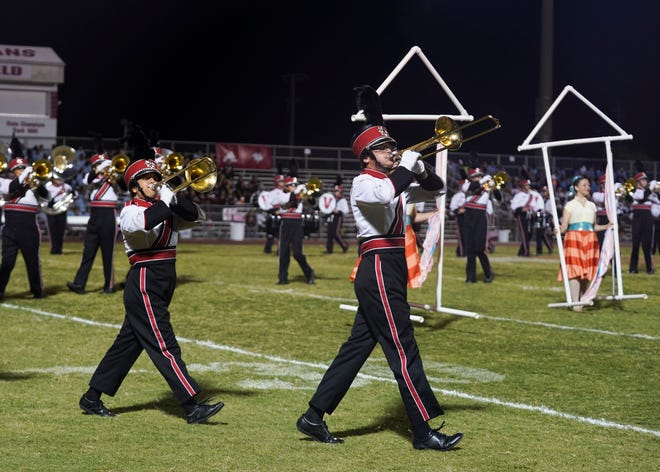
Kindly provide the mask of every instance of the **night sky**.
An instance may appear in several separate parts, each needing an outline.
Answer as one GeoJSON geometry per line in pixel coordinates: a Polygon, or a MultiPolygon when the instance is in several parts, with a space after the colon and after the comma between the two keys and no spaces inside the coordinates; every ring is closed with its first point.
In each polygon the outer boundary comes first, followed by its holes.
{"type": "MultiPolygon", "coordinates": [[[[308,2],[303,8],[281,7],[285,2],[216,2],[213,8],[205,1],[89,1],[49,2],[25,0],[3,5],[3,23],[0,44],[52,47],[65,63],[65,82],[59,87],[59,136],[86,136],[95,131],[110,139],[122,135],[122,117],[158,132],[163,140],[210,141],[286,145],[290,140],[290,75],[297,75],[294,145],[349,147],[354,128],[349,116],[357,111],[353,87],[368,83],[376,89],[411,48],[418,45],[470,114],[479,117],[491,113],[502,121],[503,128],[469,144],[469,149],[485,152],[513,154],[537,123],[536,106],[539,93],[541,0],[465,1],[344,1],[308,2]]],[[[656,159],[660,73],[660,1],[654,0],[613,1],[555,0],[553,101],[565,86],[570,84],[635,138],[615,146],[615,152],[647,160],[656,159]]],[[[381,97],[384,113],[457,114],[456,110],[418,58],[414,58],[381,97]]],[[[611,129],[577,104],[568,103],[553,116],[553,140],[612,134],[611,129]]],[[[403,147],[433,136],[433,122],[391,122],[388,127],[403,147]]],[[[562,152],[571,155],[585,154],[581,148],[571,147],[562,152]]]]}

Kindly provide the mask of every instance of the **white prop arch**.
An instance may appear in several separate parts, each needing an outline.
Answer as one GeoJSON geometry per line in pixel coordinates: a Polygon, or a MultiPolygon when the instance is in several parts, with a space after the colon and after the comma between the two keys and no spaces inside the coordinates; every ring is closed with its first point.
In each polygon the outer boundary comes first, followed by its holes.
{"type": "MultiPolygon", "coordinates": [[[[458,110],[459,114],[455,115],[401,114],[382,114],[385,121],[402,120],[418,120],[435,121],[441,116],[446,116],[456,121],[473,121],[474,117],[469,114],[418,46],[414,46],[409,51],[377,89],[377,93],[381,95],[414,55],[418,56],[458,110]]],[[[444,194],[436,199],[436,205],[440,213],[439,221],[441,221],[440,235],[437,247],[438,253],[438,272],[436,292],[436,306],[432,307],[427,304],[411,303],[412,306],[434,311],[475,318],[480,316],[476,313],[442,306],[442,275],[444,251],[444,225],[446,208],[445,203],[446,195],[444,194]]],[[[435,166],[436,172],[446,183],[447,179],[447,149],[437,152],[435,166]]],[[[365,117],[361,110],[351,117],[351,121],[364,121],[365,117]]]]}
{"type": "MultiPolygon", "coordinates": [[[[621,263],[618,224],[616,213],[616,203],[614,199],[613,180],[613,170],[611,141],[631,140],[633,136],[627,133],[600,110],[571,86],[567,85],[546,112],[528,136],[518,148],[519,151],[541,149],[543,154],[544,165],[547,183],[552,181],[547,148],[570,145],[601,142],[605,143],[607,160],[606,169],[606,182],[610,187],[608,191],[610,208],[614,209],[613,213],[614,217],[614,245],[615,249],[613,275],[617,282],[617,289],[615,294],[613,284],[611,296],[604,298],[618,300],[629,298],[647,298],[647,294],[624,295],[621,273],[621,263]],[[572,93],[606,122],[618,133],[617,135],[544,142],[531,144],[531,141],[569,92],[572,93]]],[[[566,297],[566,302],[548,304],[548,307],[567,307],[579,305],[592,305],[593,301],[573,301],[571,297],[562,240],[558,236],[557,244],[566,297]]],[[[548,185],[549,198],[553,202],[552,215],[555,229],[559,227],[559,219],[557,211],[554,189],[552,185],[548,185]]]]}

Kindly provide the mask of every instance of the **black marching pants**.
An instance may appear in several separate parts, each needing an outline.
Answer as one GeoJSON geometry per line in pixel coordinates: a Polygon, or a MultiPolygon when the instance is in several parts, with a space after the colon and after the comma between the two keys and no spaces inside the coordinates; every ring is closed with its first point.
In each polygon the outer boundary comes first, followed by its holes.
{"type": "Polygon", "coordinates": [[[376,345],[380,345],[397,382],[400,394],[413,429],[417,428],[431,419],[444,413],[437,400],[428,382],[415,338],[407,299],[407,269],[403,248],[395,251],[370,252],[363,256],[356,275],[355,288],[359,306],[349,338],[340,348],[337,355],[323,377],[309,405],[328,414],[332,413],[346,394],[351,384],[376,345]]]}

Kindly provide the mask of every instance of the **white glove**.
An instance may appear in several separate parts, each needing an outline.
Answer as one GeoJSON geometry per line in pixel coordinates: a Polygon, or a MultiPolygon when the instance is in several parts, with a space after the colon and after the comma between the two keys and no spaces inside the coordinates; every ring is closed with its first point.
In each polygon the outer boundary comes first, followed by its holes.
{"type": "Polygon", "coordinates": [[[426,168],[423,161],[421,159],[416,161],[416,162],[413,166],[412,170],[416,175],[420,175],[424,173],[426,170],[426,168]]]}
{"type": "Polygon", "coordinates": [[[492,177],[489,175],[485,175],[480,179],[479,183],[482,185],[492,180],[492,177]]]}
{"type": "Polygon", "coordinates": [[[294,192],[297,196],[298,195],[302,192],[306,190],[306,185],[304,184],[300,184],[295,188],[294,192]]]}
{"type": "Polygon", "coordinates": [[[163,185],[160,190],[159,195],[161,201],[162,201],[169,207],[171,203],[176,204],[176,197],[174,193],[171,188],[167,185],[163,185]]]}
{"type": "Polygon", "coordinates": [[[654,191],[655,187],[656,188],[658,183],[657,180],[651,180],[649,183],[649,189],[653,191],[654,191]]]}
{"type": "Polygon", "coordinates": [[[98,164],[97,164],[95,168],[97,173],[100,173],[107,168],[111,166],[111,161],[109,160],[103,160],[98,164]]]}
{"type": "Polygon", "coordinates": [[[23,183],[27,177],[33,173],[33,170],[32,166],[27,166],[24,170],[19,176],[18,179],[19,183],[23,184],[23,183]]]}
{"type": "Polygon", "coordinates": [[[409,170],[409,171],[413,171],[413,167],[418,161],[421,156],[421,154],[412,150],[408,150],[403,152],[400,163],[399,165],[409,170]]]}

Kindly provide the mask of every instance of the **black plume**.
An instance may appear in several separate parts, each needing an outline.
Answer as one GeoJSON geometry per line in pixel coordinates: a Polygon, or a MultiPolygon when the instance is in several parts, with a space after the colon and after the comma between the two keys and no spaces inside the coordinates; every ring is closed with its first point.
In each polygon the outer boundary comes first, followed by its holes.
{"type": "Polygon", "coordinates": [[[467,180],[468,178],[467,173],[464,167],[459,167],[459,172],[461,180],[467,180]]]}
{"type": "Polygon", "coordinates": [[[643,163],[639,160],[635,160],[634,163],[634,168],[635,168],[637,172],[645,172],[643,163]]]}
{"type": "Polygon", "coordinates": [[[292,177],[298,177],[298,166],[297,162],[295,158],[290,158],[288,166],[289,170],[288,175],[292,177]]]}
{"type": "Polygon", "coordinates": [[[155,155],[153,150],[149,144],[146,134],[140,125],[132,123],[129,131],[128,142],[129,146],[133,149],[133,161],[141,159],[153,159],[155,155]]]}
{"type": "Polygon", "coordinates": [[[519,175],[520,179],[522,179],[531,180],[530,176],[525,165],[524,167],[524,165],[520,167],[520,171],[519,175]]]}
{"type": "Polygon", "coordinates": [[[284,175],[283,167],[283,163],[281,161],[277,161],[276,164],[277,174],[280,175],[284,175]]]}
{"type": "Polygon", "coordinates": [[[94,137],[95,148],[96,152],[100,154],[104,152],[103,139],[101,133],[96,131],[88,131],[88,134],[93,137],[94,137]]]}
{"type": "Polygon", "coordinates": [[[20,157],[24,157],[23,155],[22,146],[20,142],[15,136],[13,133],[12,138],[10,145],[10,148],[12,156],[12,158],[20,157]]]}
{"type": "Polygon", "coordinates": [[[358,110],[362,110],[366,118],[366,122],[369,126],[380,125],[385,125],[382,113],[380,98],[376,90],[369,85],[362,85],[364,86],[355,87],[354,90],[357,94],[356,101],[358,110]]]}
{"type": "Polygon", "coordinates": [[[152,147],[158,147],[159,145],[159,133],[157,130],[151,129],[149,133],[149,145],[152,147]]]}
{"type": "Polygon", "coordinates": [[[341,186],[343,181],[343,176],[341,174],[337,174],[335,181],[335,185],[337,186],[341,186]]]}

